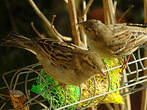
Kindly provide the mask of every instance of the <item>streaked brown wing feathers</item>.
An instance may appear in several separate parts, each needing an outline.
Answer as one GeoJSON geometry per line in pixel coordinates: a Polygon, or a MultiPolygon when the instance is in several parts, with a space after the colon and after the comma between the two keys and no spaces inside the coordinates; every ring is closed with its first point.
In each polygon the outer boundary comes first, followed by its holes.
{"type": "Polygon", "coordinates": [[[45,53],[49,59],[51,63],[57,66],[59,66],[64,68],[73,67],[68,65],[72,65],[72,56],[73,58],[72,54],[73,56],[72,52],[73,54],[73,49],[75,49],[75,47],[71,45],[69,45],[63,42],[54,41],[46,39],[41,39],[43,40],[39,40],[39,44],[43,49],[45,53]]]}
{"type": "Polygon", "coordinates": [[[112,31],[114,35],[113,37],[114,37],[109,46],[110,46],[110,47],[115,53],[116,54],[122,54],[124,50],[125,51],[130,49],[131,51],[131,48],[135,48],[140,45],[141,45],[143,41],[145,38],[145,36],[147,40],[147,30],[137,27],[130,26],[126,26],[124,25],[128,25],[124,23],[125,24],[120,25],[122,24],[115,24],[113,27],[112,25],[108,26],[112,31]]]}

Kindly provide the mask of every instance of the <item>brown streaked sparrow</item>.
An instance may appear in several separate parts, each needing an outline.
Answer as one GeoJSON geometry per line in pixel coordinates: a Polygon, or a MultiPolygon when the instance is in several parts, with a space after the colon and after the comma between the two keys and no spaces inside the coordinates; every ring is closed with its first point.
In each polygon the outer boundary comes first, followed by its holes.
{"type": "Polygon", "coordinates": [[[55,79],[56,80],[63,84],[66,84],[79,85],[84,82],[91,78],[94,75],[103,73],[103,66],[104,66],[99,55],[95,52],[93,52],[89,50],[85,50],[71,44],[68,44],[64,42],[55,41],[48,39],[32,39],[25,37],[22,35],[11,33],[10,35],[3,39],[3,40],[0,44],[2,46],[13,46],[21,48],[23,48],[30,51],[36,55],[38,57],[37,58],[43,66],[48,75],[49,75],[55,79]]]}
{"type": "Polygon", "coordinates": [[[125,23],[119,24],[114,24],[106,25],[101,22],[101,21],[93,19],[82,22],[77,25],[82,26],[87,36],[87,39],[88,45],[91,49],[91,50],[95,51],[100,54],[101,57],[113,58],[116,57],[122,57],[128,55],[129,55],[133,52],[141,45],[147,41],[147,26],[142,24],[129,24],[125,23]]]}

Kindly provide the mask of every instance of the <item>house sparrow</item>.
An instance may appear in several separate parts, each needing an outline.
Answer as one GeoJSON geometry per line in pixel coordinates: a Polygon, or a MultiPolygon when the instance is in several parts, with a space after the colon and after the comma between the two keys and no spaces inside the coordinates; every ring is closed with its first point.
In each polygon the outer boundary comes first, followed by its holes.
{"type": "Polygon", "coordinates": [[[142,24],[126,24],[128,23],[116,24],[106,25],[101,22],[102,21],[92,19],[84,22],[82,22],[77,25],[82,26],[87,36],[87,41],[90,48],[100,54],[101,57],[113,58],[116,57],[122,57],[128,55],[129,55],[133,52],[141,45],[147,41],[147,26],[142,24]]]}
{"type": "Polygon", "coordinates": [[[50,40],[51,39],[30,39],[22,35],[18,35],[13,33],[10,33],[0,44],[2,46],[13,46],[23,48],[33,53],[37,56],[37,58],[43,66],[48,75],[49,75],[62,84],[66,84],[79,85],[84,82],[91,78],[93,76],[97,74],[103,73],[103,64],[99,55],[95,52],[90,51],[79,48],[76,46],[62,42],[50,40]]]}

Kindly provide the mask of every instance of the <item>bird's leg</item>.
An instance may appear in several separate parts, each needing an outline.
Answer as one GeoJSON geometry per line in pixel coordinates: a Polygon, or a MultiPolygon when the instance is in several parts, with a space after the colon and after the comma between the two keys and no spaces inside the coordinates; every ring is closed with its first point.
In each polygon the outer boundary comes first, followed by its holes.
{"type": "Polygon", "coordinates": [[[102,68],[101,70],[101,74],[102,76],[106,76],[106,74],[102,68]]]}
{"type": "Polygon", "coordinates": [[[121,74],[123,72],[126,67],[128,62],[129,62],[130,56],[131,55],[128,55],[127,60],[123,62],[123,64],[121,74]]]}

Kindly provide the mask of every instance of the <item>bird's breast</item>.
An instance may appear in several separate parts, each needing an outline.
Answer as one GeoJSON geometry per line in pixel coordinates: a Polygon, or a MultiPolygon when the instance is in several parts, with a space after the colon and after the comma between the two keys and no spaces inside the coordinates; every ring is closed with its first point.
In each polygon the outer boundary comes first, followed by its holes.
{"type": "Polygon", "coordinates": [[[89,40],[89,42],[90,46],[89,44],[90,49],[96,52],[102,57],[113,58],[114,56],[113,52],[112,52],[106,44],[107,43],[103,43],[105,42],[101,40],[94,40],[96,41],[92,40],[89,40]]]}

